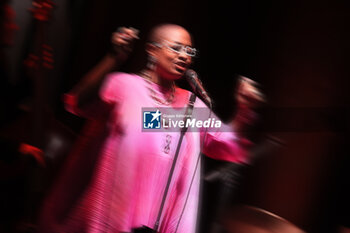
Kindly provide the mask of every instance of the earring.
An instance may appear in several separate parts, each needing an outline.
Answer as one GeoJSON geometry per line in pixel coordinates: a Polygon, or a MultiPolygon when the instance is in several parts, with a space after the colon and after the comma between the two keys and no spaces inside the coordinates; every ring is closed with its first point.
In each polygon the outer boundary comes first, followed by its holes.
{"type": "Polygon", "coordinates": [[[157,59],[153,56],[150,55],[148,58],[148,61],[147,66],[148,70],[152,70],[151,71],[155,70],[155,66],[157,62],[157,59]]]}

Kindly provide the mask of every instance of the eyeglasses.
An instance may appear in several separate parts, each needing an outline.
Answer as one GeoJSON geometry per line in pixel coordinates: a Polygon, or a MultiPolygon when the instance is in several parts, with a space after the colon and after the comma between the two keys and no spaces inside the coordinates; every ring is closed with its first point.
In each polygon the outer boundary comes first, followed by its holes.
{"type": "Polygon", "coordinates": [[[164,45],[166,47],[171,51],[179,54],[180,53],[183,51],[185,52],[185,54],[191,57],[195,57],[197,55],[197,51],[194,47],[193,49],[192,47],[177,43],[168,41],[166,40],[162,40],[166,43],[159,44],[161,43],[154,42],[152,43],[156,46],[160,48],[164,45]]]}

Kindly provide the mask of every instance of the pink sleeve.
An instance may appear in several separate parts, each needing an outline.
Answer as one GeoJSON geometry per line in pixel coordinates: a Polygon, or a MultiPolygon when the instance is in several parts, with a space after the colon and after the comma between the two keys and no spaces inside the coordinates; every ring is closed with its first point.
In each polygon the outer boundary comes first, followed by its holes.
{"type": "Polygon", "coordinates": [[[107,75],[104,82],[101,87],[99,91],[99,98],[87,104],[83,107],[78,107],[78,101],[77,94],[73,91],[63,95],[63,101],[65,105],[66,110],[78,116],[90,119],[94,119],[99,117],[108,111],[121,97],[121,88],[118,88],[122,85],[118,85],[119,76],[121,76],[120,73],[113,73],[107,75]]]}
{"type": "MultiPolygon", "coordinates": [[[[205,142],[203,148],[203,153],[209,157],[219,160],[223,160],[231,162],[240,163],[248,163],[248,149],[252,143],[245,139],[241,139],[237,138],[233,132],[207,132],[205,138],[205,142]]],[[[204,137],[204,131],[201,135],[201,137],[204,137]]]]}
{"type": "MultiPolygon", "coordinates": [[[[209,131],[205,133],[203,128],[201,131],[201,139],[205,139],[202,152],[207,156],[219,160],[223,160],[231,162],[240,163],[248,163],[248,148],[250,148],[252,144],[249,140],[243,138],[239,138],[234,132],[233,128],[226,124],[222,123],[222,127],[216,131],[209,131]]],[[[205,104],[198,98],[195,104],[195,107],[203,108],[207,108],[205,104]]],[[[212,113],[212,117],[219,120],[219,118],[212,113]]]]}
{"type": "Polygon", "coordinates": [[[99,94],[100,99],[104,102],[110,104],[114,104],[119,101],[123,99],[124,91],[126,87],[124,83],[127,78],[123,76],[127,76],[129,74],[124,73],[116,72],[107,75],[105,80],[100,89],[99,94]]]}

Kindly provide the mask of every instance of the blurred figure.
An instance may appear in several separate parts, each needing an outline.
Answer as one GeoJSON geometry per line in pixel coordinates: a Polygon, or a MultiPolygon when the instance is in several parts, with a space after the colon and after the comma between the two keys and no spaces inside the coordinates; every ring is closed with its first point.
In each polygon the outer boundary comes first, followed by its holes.
{"type": "MultiPolygon", "coordinates": [[[[130,28],[122,28],[112,35],[113,52],[107,54],[65,98],[66,107],[70,112],[89,119],[80,139],[68,158],[66,165],[44,204],[39,226],[39,232],[154,232],[195,232],[199,191],[199,179],[200,171],[196,167],[204,133],[187,132],[184,138],[159,225],[156,222],[172,162],[181,132],[142,132],[142,107],[154,107],[183,108],[187,106],[191,93],[176,86],[174,82],[184,75],[196,54],[196,49],[192,47],[192,39],[188,31],[181,26],[170,24],[163,24],[156,27],[151,31],[145,48],[149,59],[146,66],[137,73],[109,73],[114,69],[118,68],[128,57],[137,38],[137,30],[130,28]],[[193,174],[195,178],[191,188],[193,174]],[[139,231],[143,225],[145,231],[139,231]]],[[[247,151],[251,144],[242,134],[230,132],[207,132],[203,146],[203,153],[212,158],[245,164],[248,160],[247,151]]],[[[239,91],[240,95],[237,116],[232,122],[232,126],[243,131],[244,127],[252,123],[247,116],[251,113],[252,103],[256,103],[260,98],[256,89],[248,81],[240,86],[239,91]]],[[[205,104],[197,97],[193,107],[207,108],[205,104]]]]}
{"type": "MultiPolygon", "coordinates": [[[[0,2],[0,146],[1,150],[0,163],[0,184],[1,188],[0,195],[0,232],[29,232],[33,227],[30,223],[20,224],[19,223],[27,220],[29,214],[28,207],[28,196],[31,182],[30,178],[34,168],[37,166],[37,158],[42,159],[42,151],[35,147],[15,139],[8,135],[9,130],[21,113],[18,107],[19,97],[18,88],[10,82],[9,71],[10,66],[8,57],[6,56],[5,51],[8,47],[14,46],[16,32],[19,28],[15,22],[15,12],[9,4],[9,1],[5,0],[0,2]]],[[[26,129],[20,128],[24,131],[26,129]]]]}
{"type": "Polygon", "coordinates": [[[0,161],[0,184],[1,188],[0,195],[0,232],[32,232],[34,228],[32,221],[32,214],[33,199],[31,196],[34,184],[33,179],[33,175],[37,169],[44,167],[45,163],[42,150],[34,146],[22,141],[27,132],[28,122],[25,114],[18,105],[23,94],[23,90],[18,85],[13,85],[10,80],[9,69],[10,65],[9,60],[5,53],[6,48],[14,46],[16,32],[19,28],[15,22],[16,15],[14,9],[9,5],[10,1],[2,0],[0,2],[0,146],[1,150],[0,161]]]}

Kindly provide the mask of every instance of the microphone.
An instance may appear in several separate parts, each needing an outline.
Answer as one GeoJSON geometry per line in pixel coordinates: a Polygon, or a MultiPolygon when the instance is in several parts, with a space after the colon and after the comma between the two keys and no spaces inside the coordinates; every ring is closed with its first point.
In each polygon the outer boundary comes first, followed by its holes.
{"type": "Polygon", "coordinates": [[[212,102],[210,98],[204,88],[202,84],[202,83],[198,77],[197,73],[193,70],[192,69],[188,69],[185,73],[185,77],[188,82],[195,93],[200,96],[205,103],[206,104],[211,108],[212,104],[212,102]]]}

